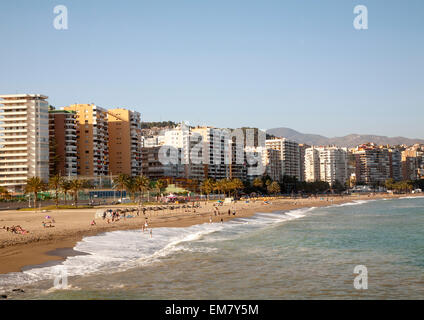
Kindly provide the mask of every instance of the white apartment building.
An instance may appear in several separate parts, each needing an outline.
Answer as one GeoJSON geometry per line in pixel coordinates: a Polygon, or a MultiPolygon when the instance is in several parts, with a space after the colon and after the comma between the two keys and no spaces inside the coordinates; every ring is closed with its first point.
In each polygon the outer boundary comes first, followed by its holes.
{"type": "Polygon", "coordinates": [[[300,168],[300,153],[299,144],[293,141],[291,141],[285,138],[277,138],[273,139],[267,139],[264,144],[268,150],[268,148],[280,151],[280,155],[282,162],[282,171],[281,176],[288,176],[295,177],[299,180],[301,179],[300,168]]]}
{"type": "Polygon", "coordinates": [[[307,148],[305,151],[305,160],[304,164],[305,170],[305,181],[308,182],[313,182],[320,181],[320,166],[319,151],[317,148],[311,147],[312,148],[307,148]]]}
{"type": "Polygon", "coordinates": [[[308,182],[321,181],[325,181],[332,185],[337,181],[343,184],[346,182],[348,176],[347,171],[348,166],[347,157],[347,148],[329,147],[312,147],[305,150],[305,180],[308,182]]]}
{"type": "Polygon", "coordinates": [[[13,94],[11,95],[0,95],[0,185],[13,192],[22,192],[26,183],[27,178],[36,176],[47,182],[49,175],[49,121],[47,96],[39,94],[13,94]]]}

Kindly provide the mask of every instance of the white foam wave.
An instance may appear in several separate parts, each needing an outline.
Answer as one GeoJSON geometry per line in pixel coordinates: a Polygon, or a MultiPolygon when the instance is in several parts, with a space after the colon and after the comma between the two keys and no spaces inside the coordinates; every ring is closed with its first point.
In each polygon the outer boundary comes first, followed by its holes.
{"type": "Polygon", "coordinates": [[[162,258],[179,251],[206,252],[215,250],[211,248],[193,248],[184,244],[196,241],[205,241],[210,242],[226,240],[228,236],[235,237],[250,231],[269,226],[275,225],[281,222],[304,217],[306,213],[316,208],[303,208],[284,212],[260,213],[248,218],[237,218],[224,223],[207,223],[199,225],[195,225],[185,228],[156,228],[152,230],[152,238],[149,232],[143,232],[139,230],[115,231],[84,238],[75,246],[75,250],[87,254],[68,257],[60,265],[42,267],[31,269],[21,272],[0,275],[0,291],[13,287],[19,287],[42,280],[51,280],[53,285],[53,279],[64,274],[68,277],[99,273],[118,272],[156,262],[162,258]]]}

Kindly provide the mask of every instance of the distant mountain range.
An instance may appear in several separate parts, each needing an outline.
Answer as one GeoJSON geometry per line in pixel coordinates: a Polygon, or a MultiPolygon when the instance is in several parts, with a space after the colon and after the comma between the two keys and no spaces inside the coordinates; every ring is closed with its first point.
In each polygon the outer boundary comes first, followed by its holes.
{"type": "Polygon", "coordinates": [[[267,133],[279,137],[284,137],[290,140],[310,145],[334,145],[342,147],[351,147],[370,142],[380,145],[402,145],[400,144],[412,145],[417,143],[424,144],[424,139],[413,139],[402,137],[392,137],[372,135],[351,134],[346,136],[329,138],[321,135],[311,134],[304,134],[289,128],[280,127],[282,128],[274,128],[267,130],[267,133]]]}

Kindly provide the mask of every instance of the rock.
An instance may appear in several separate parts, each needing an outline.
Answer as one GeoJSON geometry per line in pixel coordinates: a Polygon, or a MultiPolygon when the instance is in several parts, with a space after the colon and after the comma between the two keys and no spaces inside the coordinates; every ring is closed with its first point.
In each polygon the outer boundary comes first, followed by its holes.
{"type": "Polygon", "coordinates": [[[15,289],[11,290],[14,292],[18,292],[22,293],[26,292],[22,289],[18,288],[19,289],[15,289]]]}
{"type": "Polygon", "coordinates": [[[3,299],[7,299],[7,295],[1,295],[0,298],[3,299]]]}

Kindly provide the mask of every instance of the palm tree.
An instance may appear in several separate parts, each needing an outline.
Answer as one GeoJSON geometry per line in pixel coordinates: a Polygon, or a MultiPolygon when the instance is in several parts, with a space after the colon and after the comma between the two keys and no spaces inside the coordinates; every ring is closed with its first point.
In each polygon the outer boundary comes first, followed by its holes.
{"type": "Polygon", "coordinates": [[[59,202],[59,197],[58,199],[59,192],[63,178],[59,175],[55,175],[49,179],[49,186],[50,188],[55,190],[55,196],[56,204],[56,208],[58,208],[59,202]]]}
{"type": "Polygon", "coordinates": [[[125,174],[121,174],[116,178],[114,180],[114,187],[121,191],[120,198],[122,203],[123,194],[123,191],[125,188],[127,181],[130,178],[129,175],[125,174]]]}
{"type": "Polygon", "coordinates": [[[240,179],[236,178],[235,178],[231,180],[231,186],[234,191],[234,193],[239,192],[237,191],[242,190],[244,189],[244,185],[242,181],[240,179]]]}
{"type": "Polygon", "coordinates": [[[166,180],[162,179],[158,179],[160,180],[157,180],[155,184],[155,188],[158,192],[158,196],[160,196],[160,195],[162,191],[162,190],[166,188],[168,184],[166,180]]]}
{"type": "Polygon", "coordinates": [[[206,179],[201,183],[200,188],[201,192],[209,197],[209,194],[213,192],[214,190],[214,184],[215,184],[213,180],[211,179],[206,179]]]}
{"type": "Polygon", "coordinates": [[[253,186],[258,189],[264,188],[263,187],[263,181],[262,179],[258,177],[259,178],[255,178],[253,181],[253,186]]]}
{"type": "Polygon", "coordinates": [[[140,202],[142,197],[142,196],[146,191],[150,190],[150,180],[145,176],[137,176],[135,179],[135,184],[138,191],[140,191],[140,202]]]}
{"type": "Polygon", "coordinates": [[[80,190],[84,188],[84,181],[79,179],[75,179],[70,182],[70,190],[73,194],[74,198],[75,206],[77,209],[78,194],[80,190]]]}
{"type": "Polygon", "coordinates": [[[9,191],[7,190],[8,189],[2,186],[0,186],[0,194],[2,199],[8,198],[10,195],[9,191]]]}
{"type": "Polygon", "coordinates": [[[63,192],[64,196],[65,206],[67,202],[67,195],[68,193],[71,189],[71,182],[67,180],[63,179],[62,180],[60,186],[61,191],[63,192]]]}
{"type": "Polygon", "coordinates": [[[135,178],[131,177],[128,177],[128,179],[126,179],[124,185],[126,190],[129,194],[131,199],[134,200],[135,196],[135,193],[138,189],[135,178]]]}
{"type": "Polygon", "coordinates": [[[38,192],[45,190],[45,183],[38,177],[30,177],[32,178],[28,178],[26,184],[25,189],[25,193],[33,193],[34,195],[34,206],[36,209],[37,205],[37,198],[38,192]]]}
{"type": "Polygon", "coordinates": [[[276,194],[280,192],[280,184],[279,186],[278,182],[274,181],[270,183],[267,187],[268,192],[275,195],[276,194]]]}

